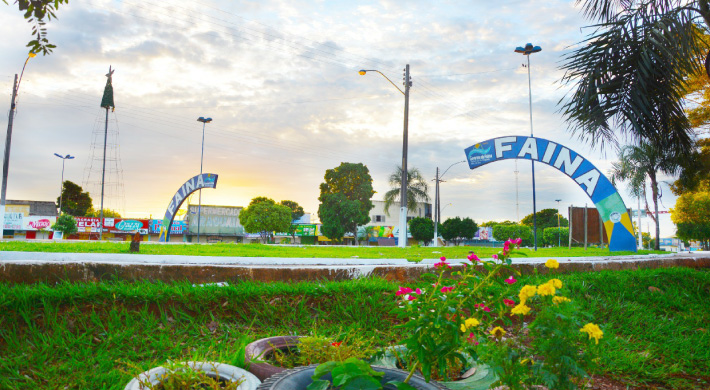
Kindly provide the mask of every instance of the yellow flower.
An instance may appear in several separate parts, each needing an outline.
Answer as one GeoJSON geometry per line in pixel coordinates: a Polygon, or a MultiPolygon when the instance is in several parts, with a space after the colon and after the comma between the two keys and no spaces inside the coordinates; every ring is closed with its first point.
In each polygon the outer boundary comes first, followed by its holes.
{"type": "Polygon", "coordinates": [[[506,331],[504,330],[500,327],[494,327],[490,332],[494,337],[499,338],[506,334],[506,331]]]}
{"type": "Polygon", "coordinates": [[[559,279],[552,279],[547,282],[553,285],[554,287],[559,289],[562,288],[563,284],[562,283],[559,279]]]}
{"type": "Polygon", "coordinates": [[[522,303],[513,308],[511,311],[512,314],[519,314],[526,315],[531,309],[531,308],[522,303]]]}
{"type": "Polygon", "coordinates": [[[537,288],[535,286],[529,285],[525,285],[525,286],[521,288],[519,295],[520,301],[521,299],[521,304],[524,304],[528,298],[530,298],[536,295],[537,288]]]}
{"type": "Polygon", "coordinates": [[[598,340],[603,337],[603,333],[599,327],[599,326],[592,323],[587,323],[584,327],[580,329],[580,332],[588,333],[590,341],[593,337],[595,340],[596,344],[598,344],[598,340]]]}
{"type": "Polygon", "coordinates": [[[548,268],[552,268],[556,269],[559,268],[559,262],[553,259],[548,259],[545,264],[546,267],[548,268]]]}
{"type": "Polygon", "coordinates": [[[553,297],[553,302],[554,304],[558,304],[563,302],[567,302],[571,301],[569,298],[561,296],[557,296],[553,297]]]}
{"type": "Polygon", "coordinates": [[[36,54],[32,52],[29,52],[28,56],[29,58],[33,58],[36,57],[36,54]]]}
{"type": "Polygon", "coordinates": [[[464,321],[464,325],[463,323],[460,328],[462,332],[466,332],[467,329],[471,327],[477,326],[481,323],[475,318],[469,318],[464,321]]]}
{"type": "Polygon", "coordinates": [[[553,295],[554,295],[556,290],[555,289],[554,285],[550,283],[544,283],[546,284],[539,285],[537,288],[537,293],[542,296],[553,295]]]}

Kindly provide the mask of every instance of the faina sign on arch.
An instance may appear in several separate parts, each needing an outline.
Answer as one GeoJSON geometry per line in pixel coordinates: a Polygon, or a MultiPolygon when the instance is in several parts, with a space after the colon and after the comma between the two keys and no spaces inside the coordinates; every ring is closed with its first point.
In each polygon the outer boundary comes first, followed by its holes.
{"type": "Polygon", "coordinates": [[[175,214],[187,197],[194,192],[202,188],[216,188],[218,174],[204,173],[195,176],[188,180],[178,189],[168,205],[160,230],[159,241],[161,242],[165,242],[169,241],[170,232],[169,228],[174,220],[175,214]]]}
{"type": "Polygon", "coordinates": [[[537,161],[554,167],[572,179],[584,190],[595,205],[603,219],[605,229],[609,242],[609,251],[637,251],[632,223],[623,200],[609,180],[589,161],[569,148],[545,139],[525,136],[506,136],[492,139],[475,144],[465,149],[466,158],[471,170],[492,162],[507,159],[521,159],[537,161]]]}

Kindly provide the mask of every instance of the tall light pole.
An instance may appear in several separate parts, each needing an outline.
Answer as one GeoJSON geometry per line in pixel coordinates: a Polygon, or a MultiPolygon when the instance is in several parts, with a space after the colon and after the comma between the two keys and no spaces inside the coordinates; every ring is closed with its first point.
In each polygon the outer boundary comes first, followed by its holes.
{"type": "Polygon", "coordinates": [[[399,243],[399,247],[403,248],[407,246],[407,216],[408,212],[407,207],[407,177],[408,173],[407,168],[408,136],[408,122],[409,100],[409,90],[412,84],[410,76],[410,67],[408,63],[404,70],[404,76],[403,80],[404,90],[400,88],[381,72],[377,70],[360,70],[358,74],[364,75],[368,72],[377,72],[385,78],[403,94],[405,98],[404,109],[403,140],[402,163],[402,172],[401,183],[400,200],[399,243]]]}
{"type": "Polygon", "coordinates": [[[54,155],[62,159],[62,172],[60,186],[60,192],[59,213],[60,217],[61,215],[62,208],[63,192],[63,179],[64,175],[65,161],[68,159],[74,159],[75,157],[68,154],[66,156],[62,156],[58,153],[54,153],[54,155]]]}
{"type": "Polygon", "coordinates": [[[435,189],[435,203],[434,234],[434,241],[433,246],[436,247],[438,246],[438,225],[440,221],[440,206],[439,183],[443,181],[442,178],[447,173],[449,169],[455,165],[466,162],[466,160],[462,160],[452,164],[445,170],[443,174],[439,175],[439,169],[437,166],[435,182],[436,180],[435,189]]]}
{"type": "MultiPolygon", "coordinates": [[[[525,47],[517,47],[515,50],[516,53],[521,53],[527,57],[527,65],[529,84],[529,95],[530,117],[531,138],[533,136],[532,104],[531,93],[530,61],[530,55],[541,51],[542,50],[540,46],[534,46],[530,43],[526,43],[525,47]]],[[[532,174],[533,202],[533,220],[534,246],[535,252],[537,249],[537,237],[536,214],[536,202],[535,179],[534,160],[531,160],[532,174]]]]}
{"type": "Polygon", "coordinates": [[[558,231],[558,247],[562,246],[561,245],[561,240],[560,235],[561,237],[560,226],[560,216],[559,207],[561,200],[562,199],[556,199],[555,201],[558,203],[557,207],[558,231]]]}
{"type": "Polygon", "coordinates": [[[9,114],[3,163],[2,184],[0,190],[0,240],[2,240],[4,236],[4,222],[6,199],[7,183],[9,168],[9,164],[12,130],[13,128],[14,114],[16,107],[16,98],[18,93],[21,80],[26,66],[30,58],[36,57],[35,53],[30,52],[24,64],[19,79],[17,74],[15,74],[11,103],[11,108],[9,114]]]}
{"type": "MultiPolygon", "coordinates": [[[[200,117],[196,120],[203,123],[202,140],[201,165],[200,163],[200,175],[202,175],[203,171],[204,142],[205,128],[206,123],[210,123],[213,119],[211,118],[200,117]]],[[[200,241],[200,233],[201,211],[201,187],[199,193],[198,214],[197,239],[197,243],[201,242],[200,241]]]]}

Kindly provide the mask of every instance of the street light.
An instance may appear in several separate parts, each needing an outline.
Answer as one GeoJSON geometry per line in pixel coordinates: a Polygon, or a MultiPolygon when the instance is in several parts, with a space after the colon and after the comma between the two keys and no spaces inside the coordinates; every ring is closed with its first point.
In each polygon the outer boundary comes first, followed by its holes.
{"type": "Polygon", "coordinates": [[[60,217],[61,215],[62,210],[63,188],[63,182],[65,162],[68,159],[74,159],[75,157],[68,154],[66,156],[62,156],[58,153],[54,153],[54,155],[62,159],[62,173],[60,185],[60,192],[59,213],[60,217]]]}
{"type": "Polygon", "coordinates": [[[558,223],[558,247],[562,246],[561,245],[561,241],[560,234],[561,236],[560,227],[560,216],[559,205],[561,201],[561,199],[557,199],[554,201],[556,201],[558,205],[557,207],[558,211],[557,215],[558,223]]]}
{"type": "MultiPolygon", "coordinates": [[[[210,123],[213,119],[211,118],[200,117],[196,120],[203,123],[202,140],[201,165],[200,163],[200,176],[203,172],[203,167],[204,145],[204,141],[205,127],[206,123],[210,123]]],[[[200,241],[200,231],[201,209],[201,187],[199,191],[198,215],[198,220],[197,243],[201,242],[200,241]]]]}
{"type": "MultiPolygon", "coordinates": [[[[542,50],[540,46],[534,46],[530,43],[526,43],[525,47],[516,47],[515,52],[525,55],[527,58],[527,65],[529,84],[529,95],[530,117],[531,137],[533,137],[532,105],[531,94],[530,64],[530,55],[541,51],[542,50]]],[[[533,218],[534,246],[535,252],[537,249],[537,238],[536,215],[536,203],[535,180],[534,160],[531,159],[532,175],[533,199],[533,218]]]]}
{"type": "Polygon", "coordinates": [[[30,52],[23,66],[19,79],[17,74],[15,74],[11,104],[11,108],[9,114],[3,163],[2,184],[0,190],[0,240],[2,240],[4,236],[4,222],[6,199],[7,181],[9,168],[9,164],[12,130],[13,126],[14,114],[16,107],[16,98],[18,93],[21,80],[26,66],[30,58],[36,57],[35,53],[30,52]]]}
{"type": "Polygon", "coordinates": [[[402,164],[402,171],[400,196],[399,247],[403,248],[407,246],[407,175],[408,132],[409,91],[412,84],[410,76],[410,68],[408,63],[404,70],[404,91],[400,88],[381,72],[377,70],[360,70],[358,74],[364,75],[368,72],[376,72],[381,75],[403,94],[405,99],[404,110],[403,139],[402,164]]]}
{"type": "Polygon", "coordinates": [[[466,162],[466,160],[462,160],[452,164],[445,170],[443,174],[439,175],[439,169],[437,166],[436,175],[435,196],[435,205],[434,205],[436,213],[435,212],[434,227],[434,242],[433,246],[436,247],[438,246],[438,225],[440,221],[440,204],[439,187],[439,183],[443,181],[442,178],[446,173],[449,169],[455,165],[466,162]]]}

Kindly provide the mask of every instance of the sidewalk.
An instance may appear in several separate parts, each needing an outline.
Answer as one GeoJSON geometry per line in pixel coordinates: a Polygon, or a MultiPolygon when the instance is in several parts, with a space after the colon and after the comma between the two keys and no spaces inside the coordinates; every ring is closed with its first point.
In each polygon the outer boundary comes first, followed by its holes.
{"type": "MultiPolygon", "coordinates": [[[[1,251],[0,256],[0,282],[21,283],[72,281],[120,280],[138,280],[143,279],[167,281],[188,280],[194,283],[204,283],[245,280],[282,281],[316,280],[320,279],[341,280],[372,276],[379,276],[391,280],[413,280],[432,267],[440,259],[425,259],[417,264],[404,259],[320,258],[278,258],[117,254],[30,252],[1,251]]],[[[682,266],[696,268],[710,268],[710,252],[686,252],[663,255],[607,256],[587,257],[557,257],[561,272],[632,269],[682,266]]],[[[524,274],[539,268],[543,273],[545,263],[549,258],[530,258],[520,257],[514,259],[513,265],[524,274]]],[[[466,261],[465,259],[447,259],[452,265],[466,261]]]]}

